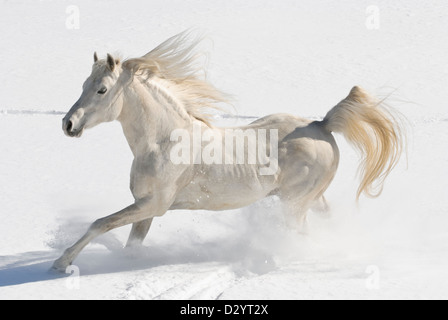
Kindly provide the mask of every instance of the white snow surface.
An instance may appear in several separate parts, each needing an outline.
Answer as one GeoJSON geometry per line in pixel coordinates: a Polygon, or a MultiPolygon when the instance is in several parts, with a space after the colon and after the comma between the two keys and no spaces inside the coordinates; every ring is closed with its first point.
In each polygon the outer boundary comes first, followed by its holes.
{"type": "Polygon", "coordinates": [[[226,1],[194,0],[61,1],[0,0],[0,233],[0,299],[448,299],[448,62],[448,3],[444,0],[386,0],[226,1]],[[393,92],[388,101],[408,118],[408,154],[388,178],[383,194],[377,199],[363,198],[356,204],[358,155],[341,136],[336,136],[341,152],[341,162],[335,179],[326,193],[331,209],[329,218],[310,211],[310,233],[302,236],[286,226],[277,198],[268,198],[243,209],[221,212],[193,211],[174,211],[156,219],[142,248],[127,251],[123,246],[130,230],[128,226],[109,232],[87,247],[73,263],[76,267],[72,276],[47,273],[54,259],[86,231],[89,224],[130,204],[133,200],[128,187],[132,156],[118,122],[104,124],[86,132],[81,139],[68,139],[61,130],[61,119],[79,96],[83,82],[90,72],[94,50],[101,55],[120,52],[123,57],[141,56],[167,38],[191,27],[203,30],[213,41],[209,59],[208,78],[219,88],[233,95],[238,118],[217,118],[218,123],[229,125],[250,122],[251,118],[281,112],[311,117],[322,117],[356,85],[383,96],[393,92]],[[371,4],[378,9],[380,26],[373,30],[365,27],[371,4]],[[70,4],[79,9],[79,29],[66,28],[70,4]]]}

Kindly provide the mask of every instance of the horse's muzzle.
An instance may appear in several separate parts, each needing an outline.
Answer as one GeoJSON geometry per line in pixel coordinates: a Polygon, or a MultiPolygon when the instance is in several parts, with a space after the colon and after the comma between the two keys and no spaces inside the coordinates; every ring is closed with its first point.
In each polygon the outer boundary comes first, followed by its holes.
{"type": "Polygon", "coordinates": [[[68,120],[65,118],[64,117],[62,126],[65,134],[70,137],[81,137],[81,136],[83,132],[83,128],[76,129],[72,120],[68,120]]]}

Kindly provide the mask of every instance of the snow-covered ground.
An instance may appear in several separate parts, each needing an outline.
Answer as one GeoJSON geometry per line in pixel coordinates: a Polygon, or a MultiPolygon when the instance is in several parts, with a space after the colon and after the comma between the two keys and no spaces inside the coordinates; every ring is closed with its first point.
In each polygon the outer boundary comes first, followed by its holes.
{"type": "MultiPolygon", "coordinates": [[[[154,0],[102,1],[0,1],[0,236],[0,299],[80,299],[345,299],[448,298],[448,89],[448,18],[447,0],[347,1],[267,1],[154,0]],[[326,194],[331,207],[331,219],[311,213],[310,235],[304,237],[285,227],[277,199],[271,197],[244,209],[222,212],[171,212],[155,220],[143,247],[132,251],[122,249],[131,227],[123,227],[100,237],[82,252],[71,277],[46,273],[54,259],[78,238],[94,220],[123,208],[133,202],[128,187],[132,156],[118,123],[105,124],[86,132],[81,139],[68,139],[61,130],[61,119],[78,97],[84,80],[89,75],[94,51],[100,54],[119,52],[125,57],[141,56],[166,38],[191,27],[197,27],[207,32],[213,40],[209,65],[209,79],[218,87],[234,96],[237,113],[243,116],[258,116],[278,112],[314,117],[322,116],[357,84],[382,96],[395,91],[389,101],[409,119],[408,154],[387,180],[383,195],[375,200],[364,198],[355,204],[357,154],[341,137],[337,137],[341,152],[341,163],[336,177],[326,194]]],[[[230,125],[252,121],[248,117],[217,119],[220,124],[230,125]]]]}

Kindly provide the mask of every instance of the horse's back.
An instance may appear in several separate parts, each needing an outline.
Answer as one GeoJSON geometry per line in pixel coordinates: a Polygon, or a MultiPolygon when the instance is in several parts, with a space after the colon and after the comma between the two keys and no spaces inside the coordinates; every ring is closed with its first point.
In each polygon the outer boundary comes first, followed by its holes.
{"type": "Polygon", "coordinates": [[[288,114],[280,113],[278,114],[272,114],[258,119],[248,125],[240,128],[245,129],[264,129],[268,130],[271,129],[278,130],[278,136],[280,142],[284,137],[299,127],[304,127],[308,126],[311,122],[310,120],[292,115],[288,114]]]}

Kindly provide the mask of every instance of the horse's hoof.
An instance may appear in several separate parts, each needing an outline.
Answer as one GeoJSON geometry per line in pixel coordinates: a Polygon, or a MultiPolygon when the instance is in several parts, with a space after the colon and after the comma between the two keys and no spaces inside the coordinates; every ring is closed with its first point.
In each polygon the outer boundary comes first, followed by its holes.
{"type": "Polygon", "coordinates": [[[50,270],[51,273],[66,273],[66,271],[67,267],[71,264],[64,263],[58,260],[56,260],[50,270]]]}

